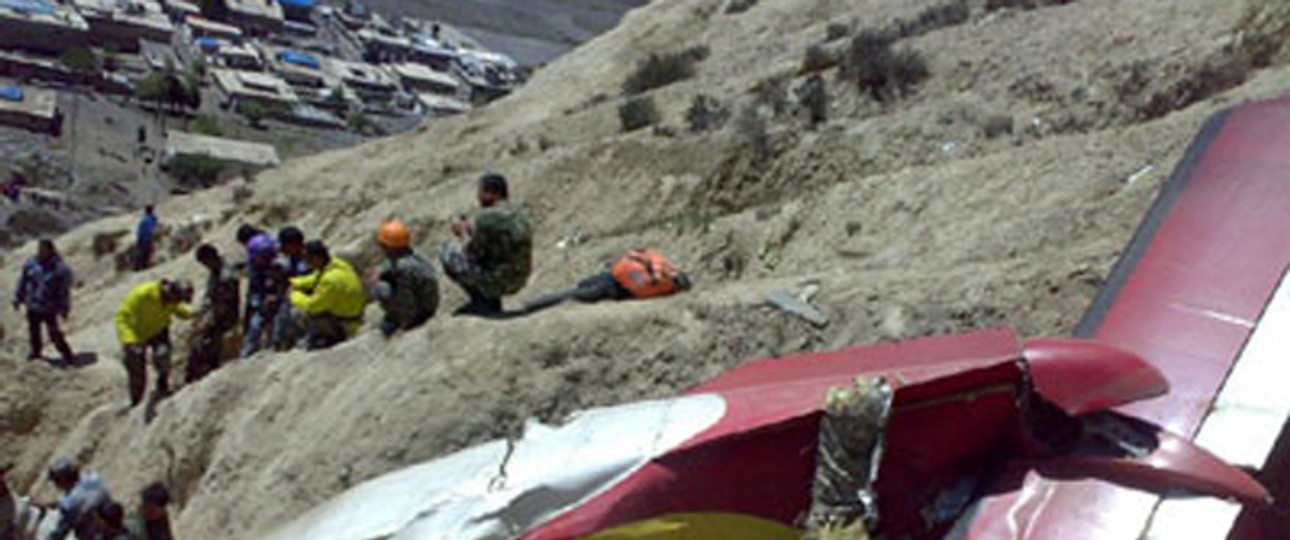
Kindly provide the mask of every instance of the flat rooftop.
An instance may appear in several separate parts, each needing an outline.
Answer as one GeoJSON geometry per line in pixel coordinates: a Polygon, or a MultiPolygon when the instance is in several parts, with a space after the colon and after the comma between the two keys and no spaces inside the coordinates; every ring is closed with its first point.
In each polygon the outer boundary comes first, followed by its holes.
{"type": "Polygon", "coordinates": [[[159,3],[149,0],[130,0],[126,1],[108,0],[75,0],[74,4],[79,11],[87,17],[101,16],[115,22],[148,28],[167,33],[172,33],[175,28],[159,3]]]}
{"type": "Polygon", "coordinates": [[[470,110],[470,105],[457,99],[437,94],[429,93],[417,93],[418,99],[425,108],[444,113],[464,113],[470,110]]]}
{"type": "Polygon", "coordinates": [[[274,167],[280,165],[281,161],[275,148],[271,145],[218,137],[175,131],[171,131],[168,135],[166,145],[166,157],[171,157],[183,155],[205,155],[219,160],[262,167],[274,167]]]}
{"type": "Polygon", "coordinates": [[[372,42],[391,47],[410,49],[413,45],[412,39],[406,37],[390,36],[376,31],[364,29],[357,32],[358,39],[363,42],[372,42]]]}
{"type": "Polygon", "coordinates": [[[0,0],[0,22],[7,24],[30,24],[34,26],[46,25],[59,26],[71,29],[84,31],[88,31],[88,24],[81,16],[68,6],[58,4],[45,0],[0,0]]]}
{"type": "Polygon", "coordinates": [[[244,16],[281,21],[284,18],[282,6],[273,0],[224,0],[224,4],[230,12],[244,16]]]}
{"type": "Polygon", "coordinates": [[[298,97],[290,86],[282,79],[273,74],[223,69],[213,69],[210,74],[217,84],[225,92],[231,95],[256,98],[279,102],[294,103],[298,101],[298,97]]]}
{"type": "Polygon", "coordinates": [[[259,44],[260,48],[272,70],[286,77],[308,78],[321,81],[325,87],[333,87],[341,84],[341,79],[328,68],[335,59],[331,57],[313,52],[307,52],[321,63],[321,69],[316,69],[284,61],[282,57],[282,53],[296,49],[268,44],[259,44]]]}
{"type": "Polygon", "coordinates": [[[185,23],[195,31],[215,36],[225,36],[235,39],[239,39],[244,35],[240,28],[204,18],[194,15],[190,15],[185,18],[185,23]]]}
{"type": "Polygon", "coordinates": [[[395,64],[390,68],[396,76],[416,82],[420,81],[433,83],[439,85],[452,88],[457,88],[461,86],[460,81],[448,73],[437,71],[425,65],[414,63],[395,64]]]}
{"type": "Polygon", "coordinates": [[[165,6],[171,10],[178,13],[200,15],[201,11],[200,7],[196,4],[182,0],[166,0],[165,6]]]}
{"type": "Polygon", "coordinates": [[[388,87],[392,89],[398,85],[390,74],[380,67],[369,64],[342,60],[333,58],[326,65],[325,69],[335,77],[349,84],[359,84],[371,87],[388,87]]]}
{"type": "Polygon", "coordinates": [[[216,54],[223,56],[231,56],[261,59],[260,52],[248,44],[225,43],[221,43],[216,54]]]}
{"type": "MultiPolygon", "coordinates": [[[[57,111],[57,91],[35,88],[28,86],[21,86],[20,89],[23,95],[23,100],[13,101],[0,96],[0,113],[18,114],[48,119],[53,119],[57,111]]],[[[0,85],[0,93],[4,93],[5,85],[0,85]]]]}

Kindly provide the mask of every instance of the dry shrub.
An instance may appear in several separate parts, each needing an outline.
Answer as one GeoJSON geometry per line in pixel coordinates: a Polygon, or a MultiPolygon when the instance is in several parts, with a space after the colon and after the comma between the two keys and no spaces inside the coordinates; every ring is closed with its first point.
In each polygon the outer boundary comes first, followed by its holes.
{"type": "Polygon", "coordinates": [[[867,93],[877,101],[886,102],[902,98],[913,92],[917,85],[930,76],[926,61],[922,54],[910,48],[894,49],[892,45],[894,40],[890,33],[874,30],[864,30],[852,38],[841,73],[842,78],[855,83],[859,91],[867,93]]]}
{"type": "Polygon", "coordinates": [[[687,123],[691,132],[702,132],[721,128],[729,118],[729,110],[714,97],[704,94],[699,94],[694,97],[686,114],[687,123]]]}
{"type": "Polygon", "coordinates": [[[827,70],[838,66],[842,60],[842,54],[838,51],[821,44],[812,44],[807,50],[803,59],[802,64],[799,70],[799,74],[805,75],[827,70]]]}
{"type": "Polygon", "coordinates": [[[822,76],[815,74],[808,78],[796,91],[798,102],[807,113],[811,126],[815,127],[826,122],[828,118],[829,98],[826,84],[822,76]]]}
{"type": "Polygon", "coordinates": [[[727,5],[725,12],[727,14],[738,14],[747,11],[758,4],[758,0],[731,0],[727,5]]]}
{"type": "Polygon", "coordinates": [[[631,132],[657,123],[660,119],[660,115],[651,96],[637,96],[629,99],[621,105],[618,110],[620,121],[624,132],[631,132]]]}
{"type": "Polygon", "coordinates": [[[987,0],[985,4],[985,10],[992,11],[1002,9],[1034,9],[1044,7],[1071,4],[1077,0],[987,0]]]}
{"type": "Polygon", "coordinates": [[[826,28],[826,37],[825,42],[831,42],[840,40],[850,35],[852,31],[852,25],[838,22],[829,23],[826,28]]]}
{"type": "Polygon", "coordinates": [[[634,95],[670,85],[677,82],[691,78],[695,75],[697,63],[707,58],[711,51],[705,46],[695,46],[683,51],[664,54],[653,53],[637,64],[636,68],[623,83],[623,92],[628,95],[634,95]]]}

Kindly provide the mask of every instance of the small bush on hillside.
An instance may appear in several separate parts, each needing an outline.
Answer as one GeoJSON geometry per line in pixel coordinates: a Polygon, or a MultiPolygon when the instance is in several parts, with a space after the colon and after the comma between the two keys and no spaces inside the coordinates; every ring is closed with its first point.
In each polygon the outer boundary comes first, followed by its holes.
{"type": "Polygon", "coordinates": [[[830,48],[820,44],[812,44],[807,50],[803,59],[799,74],[810,74],[830,69],[839,65],[842,60],[842,56],[839,51],[830,48]]]}
{"type": "Polygon", "coordinates": [[[657,123],[660,119],[660,115],[651,96],[637,96],[629,99],[621,105],[618,110],[620,121],[624,132],[631,132],[657,123]]]}
{"type": "Polygon", "coordinates": [[[987,0],[984,8],[988,11],[1003,9],[1034,9],[1042,7],[1070,4],[1077,0],[987,0]]]}
{"type": "Polygon", "coordinates": [[[748,107],[743,110],[735,123],[736,133],[751,150],[755,161],[761,163],[768,161],[772,156],[772,140],[765,121],[758,113],[756,107],[748,107]]]}
{"type": "Polygon", "coordinates": [[[827,25],[826,30],[826,37],[825,42],[831,42],[843,39],[852,33],[852,25],[844,23],[836,22],[827,25]]]}
{"type": "Polygon", "coordinates": [[[702,132],[721,128],[729,118],[729,111],[716,98],[703,94],[699,94],[694,97],[686,114],[687,123],[691,132],[702,132]]]}
{"type": "Polygon", "coordinates": [[[984,136],[991,139],[996,138],[1000,136],[1012,134],[1014,129],[1012,116],[997,114],[989,117],[982,121],[981,125],[981,129],[984,136]]]}
{"type": "Polygon", "coordinates": [[[683,51],[664,54],[651,54],[644,60],[638,63],[635,69],[623,83],[623,92],[628,95],[634,95],[673,84],[693,77],[696,72],[696,64],[707,58],[711,51],[705,46],[695,46],[683,51]]]}
{"type": "Polygon", "coordinates": [[[758,0],[731,0],[727,5],[725,12],[727,14],[736,14],[745,12],[755,6],[758,2],[758,0]]]}
{"type": "Polygon", "coordinates": [[[964,0],[953,0],[948,3],[928,8],[922,12],[912,21],[903,21],[899,23],[899,35],[906,37],[911,37],[925,34],[935,30],[965,23],[970,19],[971,10],[964,0]]]}
{"type": "Polygon", "coordinates": [[[859,91],[867,93],[876,100],[882,102],[898,99],[910,94],[916,86],[930,75],[925,58],[917,51],[908,48],[896,50],[892,47],[893,39],[889,33],[866,29],[852,38],[840,76],[855,83],[859,91]]]}
{"type": "Polygon", "coordinates": [[[755,87],[756,102],[760,105],[769,107],[777,118],[788,112],[789,108],[789,103],[788,84],[787,80],[781,77],[772,77],[761,82],[755,87]]]}
{"type": "Polygon", "coordinates": [[[826,83],[821,75],[816,74],[809,77],[796,91],[798,102],[807,113],[808,119],[812,127],[816,127],[827,121],[828,117],[829,98],[826,83]]]}

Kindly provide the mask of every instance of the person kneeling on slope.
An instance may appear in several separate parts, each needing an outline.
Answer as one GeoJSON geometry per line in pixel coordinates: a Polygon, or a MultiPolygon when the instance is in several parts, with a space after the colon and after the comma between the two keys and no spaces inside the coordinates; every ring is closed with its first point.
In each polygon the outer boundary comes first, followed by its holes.
{"type": "Polygon", "coordinates": [[[476,216],[473,225],[462,216],[452,222],[452,231],[461,243],[449,242],[442,247],[440,257],[447,276],[463,288],[471,301],[455,313],[490,316],[502,314],[502,296],[514,294],[525,286],[532,268],[532,225],[526,213],[509,202],[509,189],[506,179],[499,174],[489,173],[480,179],[477,197],[482,210],[476,216]]]}
{"type": "Polygon", "coordinates": [[[367,280],[368,290],[386,313],[380,325],[383,335],[389,337],[400,331],[414,328],[423,324],[435,314],[439,301],[439,292],[436,271],[432,264],[411,248],[411,233],[407,226],[398,219],[384,222],[378,232],[377,240],[387,256],[373,271],[367,280]]]}
{"type": "Polygon", "coordinates": [[[305,258],[314,273],[291,280],[290,304],[303,316],[305,346],[311,350],[329,348],[355,335],[361,327],[363,314],[367,299],[361,279],[349,263],[341,259],[332,257],[324,243],[315,240],[305,244],[305,258]]]}

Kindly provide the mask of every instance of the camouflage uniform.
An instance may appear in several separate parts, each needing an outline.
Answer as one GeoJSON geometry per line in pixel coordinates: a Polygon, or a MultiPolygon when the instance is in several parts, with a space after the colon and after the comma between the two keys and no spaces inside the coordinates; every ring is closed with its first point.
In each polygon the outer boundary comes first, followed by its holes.
{"type": "Polygon", "coordinates": [[[433,316],[439,303],[439,294],[436,271],[426,259],[413,251],[385,258],[377,267],[378,279],[371,294],[378,301],[385,313],[381,326],[382,333],[388,336],[400,330],[410,329],[420,325],[433,316]]]}
{"type": "Polygon", "coordinates": [[[240,288],[238,271],[226,265],[218,272],[212,272],[208,278],[205,291],[205,305],[195,326],[196,341],[191,349],[186,372],[186,382],[193,383],[220,366],[222,347],[226,334],[238,326],[240,311],[240,288]]]}
{"type": "Polygon", "coordinates": [[[500,297],[516,293],[525,286],[532,268],[532,225],[526,211],[505,201],[500,201],[491,207],[484,209],[476,216],[471,239],[464,248],[454,243],[445,244],[441,252],[441,259],[447,275],[470,295],[473,302],[482,303],[500,311],[500,297]]]}

